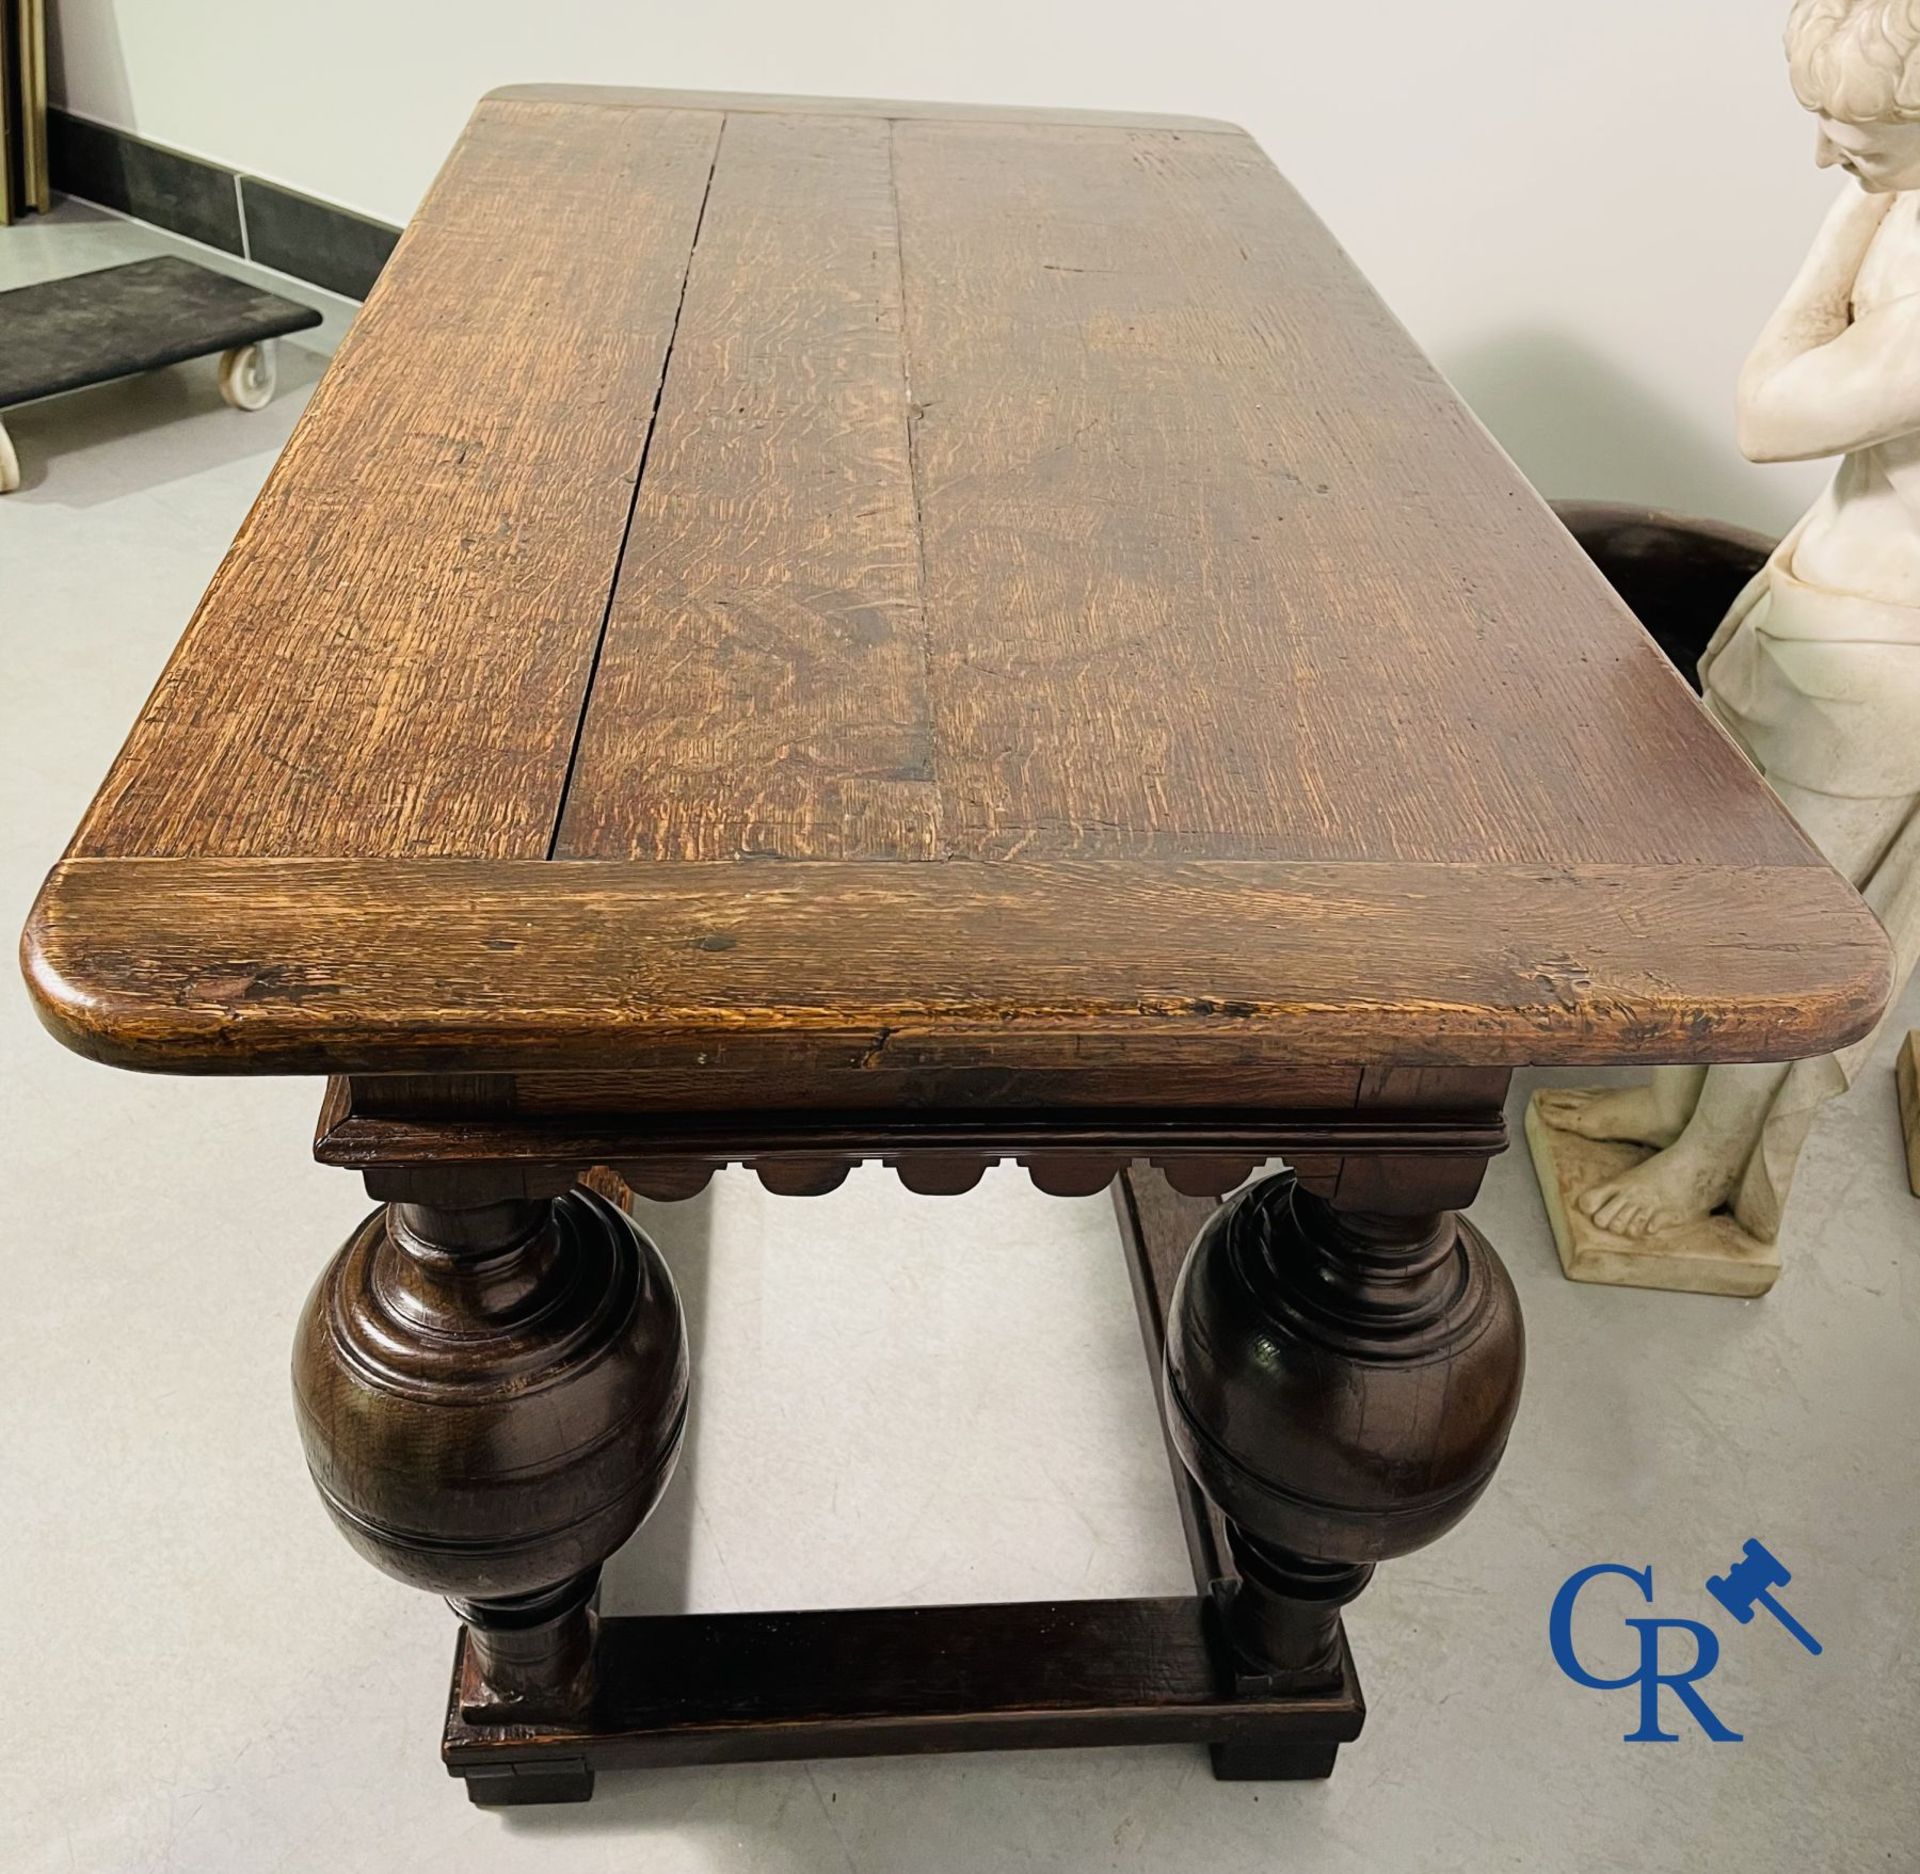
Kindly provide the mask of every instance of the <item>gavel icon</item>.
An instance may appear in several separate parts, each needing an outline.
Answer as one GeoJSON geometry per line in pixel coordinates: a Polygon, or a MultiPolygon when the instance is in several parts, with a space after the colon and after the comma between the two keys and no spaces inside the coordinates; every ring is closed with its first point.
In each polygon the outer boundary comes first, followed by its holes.
{"type": "Polygon", "coordinates": [[[1771,1590],[1785,1585],[1792,1579],[1790,1571],[1760,1542],[1751,1538],[1745,1542],[1743,1558],[1731,1566],[1725,1575],[1710,1577],[1705,1584],[1709,1594],[1743,1625],[1752,1623],[1756,1606],[1763,1606],[1810,1654],[1821,1654],[1821,1644],[1773,1597],[1771,1590]]]}

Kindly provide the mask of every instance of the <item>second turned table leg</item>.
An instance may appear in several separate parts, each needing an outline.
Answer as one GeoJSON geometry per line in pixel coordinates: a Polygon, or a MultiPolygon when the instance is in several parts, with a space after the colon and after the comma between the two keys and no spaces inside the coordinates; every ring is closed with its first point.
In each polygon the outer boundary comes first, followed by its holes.
{"type": "MultiPolygon", "coordinates": [[[[1493,1477],[1517,1406],[1524,1360],[1522,1321],[1508,1274],[1480,1232],[1440,1201],[1470,1199],[1478,1166],[1461,1186],[1458,1161],[1407,1158],[1368,1165],[1363,1208],[1333,1203],[1288,1174],[1252,1186],[1214,1214],[1195,1239],[1174,1294],[1167,1329],[1165,1379],[1170,1437],[1188,1471],[1225,1520],[1237,1584],[1226,1614],[1230,1641],[1252,1675],[1300,1684],[1338,1671],[1341,1609],[1364,1589],[1376,1565],[1432,1542],[1465,1515],[1493,1477]]],[[[1216,1768],[1225,1776],[1278,1777],[1327,1774],[1332,1747],[1317,1754],[1284,1749],[1216,1752],[1216,1768]]]]}

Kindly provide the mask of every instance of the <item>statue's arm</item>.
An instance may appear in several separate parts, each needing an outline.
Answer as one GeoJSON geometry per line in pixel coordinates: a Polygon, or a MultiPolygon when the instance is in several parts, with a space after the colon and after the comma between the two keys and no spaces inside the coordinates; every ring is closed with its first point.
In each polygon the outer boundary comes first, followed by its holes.
{"type": "Polygon", "coordinates": [[[1739,392],[1739,441],[1744,453],[1757,462],[1797,460],[1849,453],[1920,429],[1920,357],[1913,349],[1920,318],[1914,301],[1893,302],[1856,322],[1851,301],[1860,268],[1893,198],[1866,194],[1850,186],[1835,205],[1791,289],[1763,332],[1742,373],[1739,392]]]}
{"type": "Polygon", "coordinates": [[[1774,369],[1749,399],[1743,392],[1740,434],[1742,450],[1755,462],[1781,462],[1844,455],[1920,432],[1920,295],[1889,303],[1860,319],[1835,338],[1774,369]]]}

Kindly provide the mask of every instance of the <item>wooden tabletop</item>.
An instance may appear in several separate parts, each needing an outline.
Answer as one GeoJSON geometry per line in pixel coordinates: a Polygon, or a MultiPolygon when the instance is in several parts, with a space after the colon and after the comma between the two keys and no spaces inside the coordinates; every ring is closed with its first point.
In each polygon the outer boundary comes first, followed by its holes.
{"type": "Polygon", "coordinates": [[[123,1065],[203,1072],[599,1068],[727,1042],[914,1037],[959,1059],[983,1034],[1058,1063],[1094,1036],[1194,1064],[1258,1044],[1292,1060],[1458,1064],[1790,1057],[1864,1033],[1890,989],[1885,941],[1307,209],[1243,132],[1203,121],[522,88],[483,102],[331,367],[33,916],[24,956],[44,1019],[75,1048],[123,1065]]]}

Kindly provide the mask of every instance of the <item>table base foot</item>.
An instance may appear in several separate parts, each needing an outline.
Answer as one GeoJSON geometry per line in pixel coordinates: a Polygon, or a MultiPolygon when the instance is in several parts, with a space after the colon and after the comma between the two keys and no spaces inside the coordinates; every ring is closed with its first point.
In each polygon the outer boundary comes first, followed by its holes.
{"type": "Polygon", "coordinates": [[[1328,1742],[1262,1744],[1258,1743],[1215,1744],[1211,1748],[1212,1769],[1216,1780],[1229,1782],[1323,1780],[1333,1775],[1340,1744],[1328,1742]]]}
{"type": "Polygon", "coordinates": [[[581,1759],[510,1766],[497,1769],[481,1768],[462,1773],[469,1800],[477,1807],[496,1808],[584,1802],[592,1799],[595,1783],[594,1771],[581,1759]]]}

